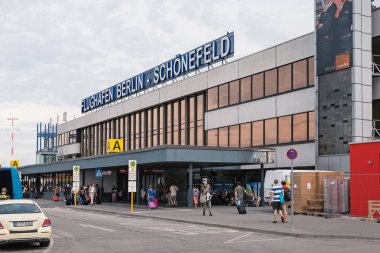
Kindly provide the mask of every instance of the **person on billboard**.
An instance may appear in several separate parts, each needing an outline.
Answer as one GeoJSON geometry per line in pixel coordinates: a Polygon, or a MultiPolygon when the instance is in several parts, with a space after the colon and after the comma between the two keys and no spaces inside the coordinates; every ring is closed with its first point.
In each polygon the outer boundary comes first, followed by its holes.
{"type": "Polygon", "coordinates": [[[316,30],[317,36],[317,43],[318,73],[322,73],[326,71],[329,71],[335,67],[334,41],[333,34],[334,25],[335,19],[335,14],[337,10],[336,6],[333,2],[333,0],[324,0],[324,4],[323,11],[320,16],[317,22],[316,30]]]}
{"type": "Polygon", "coordinates": [[[335,13],[335,28],[336,50],[336,70],[342,69],[350,67],[351,57],[351,52],[353,44],[352,37],[352,21],[353,9],[351,0],[334,0],[334,4],[336,5],[337,9],[335,13]]]}

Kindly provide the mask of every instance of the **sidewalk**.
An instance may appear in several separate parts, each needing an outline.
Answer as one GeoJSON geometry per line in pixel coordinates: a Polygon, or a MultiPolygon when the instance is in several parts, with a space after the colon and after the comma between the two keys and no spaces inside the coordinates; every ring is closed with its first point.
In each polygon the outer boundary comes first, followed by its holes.
{"type": "MultiPolygon", "coordinates": [[[[228,228],[263,233],[276,234],[286,236],[309,238],[352,239],[357,239],[380,240],[380,224],[356,218],[352,218],[344,216],[340,218],[332,218],[328,219],[320,217],[295,215],[293,220],[294,230],[291,230],[290,217],[287,224],[282,224],[280,220],[277,224],[271,223],[273,219],[273,214],[270,207],[247,207],[247,215],[239,215],[235,206],[217,206],[213,207],[213,216],[203,216],[201,207],[197,209],[179,208],[161,208],[150,210],[145,206],[135,206],[133,217],[153,218],[163,220],[181,222],[204,225],[211,225],[219,227],[228,228]]],[[[106,203],[101,205],[69,207],[80,211],[91,211],[101,213],[124,215],[130,216],[130,206],[126,204],[118,204],[106,203]]],[[[40,200],[41,204],[43,205],[42,201],[48,200],[40,200]]]]}

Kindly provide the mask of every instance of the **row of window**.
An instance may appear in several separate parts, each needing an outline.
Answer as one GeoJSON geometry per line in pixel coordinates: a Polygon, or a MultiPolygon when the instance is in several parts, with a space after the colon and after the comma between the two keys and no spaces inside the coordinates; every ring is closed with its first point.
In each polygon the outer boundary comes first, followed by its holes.
{"type": "Polygon", "coordinates": [[[58,135],[58,146],[66,145],[76,143],[80,141],[80,136],[77,136],[77,131],[75,130],[67,132],[58,135]]]}
{"type": "Polygon", "coordinates": [[[88,156],[105,154],[106,150],[106,140],[113,138],[124,139],[124,150],[133,150],[162,145],[204,145],[204,105],[205,96],[202,94],[198,94],[147,109],[82,129],[81,152],[82,156],[88,156]]]}
{"type": "Polygon", "coordinates": [[[207,110],[211,110],[265,97],[303,88],[314,85],[314,57],[310,57],[302,60],[250,76],[227,83],[208,89],[207,98],[207,110]]]}
{"type": "Polygon", "coordinates": [[[315,114],[313,110],[312,112],[308,112],[281,117],[263,120],[236,125],[213,129],[207,131],[207,145],[217,147],[250,147],[292,143],[296,142],[313,141],[315,138],[315,114]]]}
{"type": "Polygon", "coordinates": [[[73,175],[72,177],[72,172],[67,172],[47,173],[43,173],[36,176],[22,175],[22,185],[27,185],[28,189],[31,190],[37,187],[41,187],[42,186],[43,191],[53,191],[57,184],[61,189],[62,190],[63,190],[65,185],[69,184],[72,185],[73,175]]]}

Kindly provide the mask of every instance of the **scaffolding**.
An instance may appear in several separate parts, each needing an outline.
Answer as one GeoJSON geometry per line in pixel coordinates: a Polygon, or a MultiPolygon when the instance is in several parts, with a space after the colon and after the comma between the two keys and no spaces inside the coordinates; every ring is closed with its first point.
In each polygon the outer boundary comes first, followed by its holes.
{"type": "Polygon", "coordinates": [[[37,126],[37,134],[36,157],[36,162],[37,164],[53,162],[57,160],[58,142],[57,124],[52,124],[51,122],[47,124],[46,125],[45,123],[43,128],[41,121],[37,126]]]}

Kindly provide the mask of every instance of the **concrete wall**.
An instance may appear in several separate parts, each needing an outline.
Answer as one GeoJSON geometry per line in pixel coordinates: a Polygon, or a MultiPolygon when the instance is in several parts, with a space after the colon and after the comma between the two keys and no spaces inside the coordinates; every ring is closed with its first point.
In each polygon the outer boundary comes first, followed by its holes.
{"type": "Polygon", "coordinates": [[[375,100],[380,99],[380,77],[376,77],[378,78],[373,78],[372,96],[372,100],[375,100]]]}
{"type": "Polygon", "coordinates": [[[276,96],[254,101],[241,104],[220,109],[208,112],[205,115],[205,130],[238,124],[271,118],[284,116],[309,111],[313,111],[315,108],[315,90],[314,86],[309,88],[276,96]]]}
{"type": "Polygon", "coordinates": [[[77,154],[80,153],[80,143],[76,143],[72,144],[61,146],[58,147],[58,156],[69,155],[73,154],[77,154]]]}
{"type": "Polygon", "coordinates": [[[380,8],[379,8],[372,12],[372,24],[375,24],[373,25],[372,26],[372,37],[375,37],[380,36],[380,8]]]}

